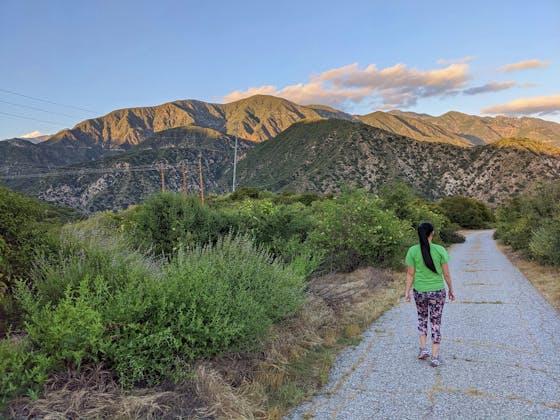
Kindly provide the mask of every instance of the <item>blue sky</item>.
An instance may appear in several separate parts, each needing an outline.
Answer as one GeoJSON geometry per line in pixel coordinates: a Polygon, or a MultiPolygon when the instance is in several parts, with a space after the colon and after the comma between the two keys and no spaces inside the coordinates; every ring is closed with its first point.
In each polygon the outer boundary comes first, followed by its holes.
{"type": "Polygon", "coordinates": [[[452,110],[479,115],[533,116],[560,122],[560,0],[521,1],[317,1],[216,1],[126,0],[54,1],[0,0],[0,140],[32,132],[52,133],[88,118],[103,115],[117,108],[155,105],[178,99],[196,99],[212,102],[227,102],[255,93],[277,94],[300,103],[323,103],[357,114],[396,108],[438,115],[452,110]]]}

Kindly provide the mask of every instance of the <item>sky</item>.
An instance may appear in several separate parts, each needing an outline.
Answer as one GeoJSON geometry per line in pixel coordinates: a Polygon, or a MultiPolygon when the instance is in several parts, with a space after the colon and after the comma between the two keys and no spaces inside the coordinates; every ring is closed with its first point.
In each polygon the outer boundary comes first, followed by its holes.
{"type": "Polygon", "coordinates": [[[482,116],[529,116],[560,122],[560,0],[510,1],[368,0],[284,0],[280,1],[208,0],[87,0],[0,0],[0,140],[36,132],[53,133],[120,108],[156,105],[185,98],[224,104],[257,93],[277,95],[301,104],[322,103],[355,114],[394,109],[439,115],[452,110],[482,116]]]}

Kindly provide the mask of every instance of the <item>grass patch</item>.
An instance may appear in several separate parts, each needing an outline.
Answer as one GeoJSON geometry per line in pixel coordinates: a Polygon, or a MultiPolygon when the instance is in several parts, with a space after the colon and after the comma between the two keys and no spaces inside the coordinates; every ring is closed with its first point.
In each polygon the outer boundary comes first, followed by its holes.
{"type": "Polygon", "coordinates": [[[527,278],[548,302],[548,303],[560,313],[560,283],[558,280],[560,277],[560,267],[540,264],[527,258],[520,252],[515,252],[509,247],[499,243],[499,248],[508,258],[527,278]]]}

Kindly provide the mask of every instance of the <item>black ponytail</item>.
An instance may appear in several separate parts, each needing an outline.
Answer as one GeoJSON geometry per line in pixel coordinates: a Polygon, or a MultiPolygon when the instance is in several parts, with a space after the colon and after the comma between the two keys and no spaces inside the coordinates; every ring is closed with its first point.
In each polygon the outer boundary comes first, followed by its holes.
{"type": "Polygon", "coordinates": [[[437,274],[437,271],[430,253],[430,246],[428,238],[434,230],[433,225],[428,222],[422,222],[418,227],[418,233],[421,251],[425,265],[432,271],[437,274]]]}

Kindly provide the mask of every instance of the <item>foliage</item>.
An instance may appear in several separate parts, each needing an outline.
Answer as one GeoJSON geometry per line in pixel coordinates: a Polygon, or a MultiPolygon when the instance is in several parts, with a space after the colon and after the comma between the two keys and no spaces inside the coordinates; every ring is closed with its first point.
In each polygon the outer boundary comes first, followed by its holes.
{"type": "Polygon", "coordinates": [[[50,358],[41,353],[36,352],[33,348],[30,341],[24,337],[9,337],[4,339],[0,340],[0,410],[10,400],[18,396],[27,394],[32,397],[37,396],[46,381],[48,371],[53,367],[50,358]]]}
{"type": "Polygon", "coordinates": [[[412,243],[413,234],[409,222],[398,219],[391,210],[384,210],[380,199],[362,190],[344,192],[341,196],[334,199],[315,203],[316,216],[318,221],[318,227],[310,234],[310,242],[318,249],[324,249],[327,264],[331,270],[352,270],[362,265],[387,266],[395,265],[402,259],[402,255],[406,246],[412,243]]]}
{"type": "Polygon", "coordinates": [[[25,323],[27,332],[32,343],[44,354],[51,358],[54,363],[61,363],[68,366],[80,366],[83,360],[96,360],[99,352],[104,347],[102,338],[104,331],[101,315],[98,310],[101,304],[101,300],[105,298],[107,294],[105,281],[99,276],[91,284],[87,278],[81,281],[79,285],[75,291],[69,284],[63,297],[55,307],[50,301],[43,305],[36,300],[29,290],[23,283],[19,284],[19,298],[27,315],[25,323]]]}
{"type": "Polygon", "coordinates": [[[36,256],[40,254],[46,255],[56,252],[58,245],[57,232],[64,222],[71,220],[75,220],[80,217],[77,213],[71,210],[42,203],[36,199],[23,196],[0,185],[0,334],[18,322],[19,311],[12,301],[11,292],[15,279],[28,277],[33,266],[36,256]]]}
{"type": "Polygon", "coordinates": [[[452,197],[446,198],[439,202],[439,206],[450,221],[468,229],[483,229],[490,228],[495,221],[495,218],[492,212],[484,203],[472,198],[461,196],[456,196],[452,197]]]}
{"type": "Polygon", "coordinates": [[[522,251],[544,264],[560,264],[560,181],[541,185],[534,193],[515,196],[505,205],[497,210],[497,227],[495,236],[514,249],[522,251]]]}
{"type": "Polygon", "coordinates": [[[185,200],[180,194],[165,192],[150,197],[132,216],[132,222],[128,224],[128,233],[131,239],[132,245],[150,251],[155,255],[162,255],[169,258],[182,246],[186,247],[216,241],[220,235],[227,233],[228,227],[226,222],[220,218],[220,214],[209,207],[203,206],[197,198],[189,197],[185,200]]]}

